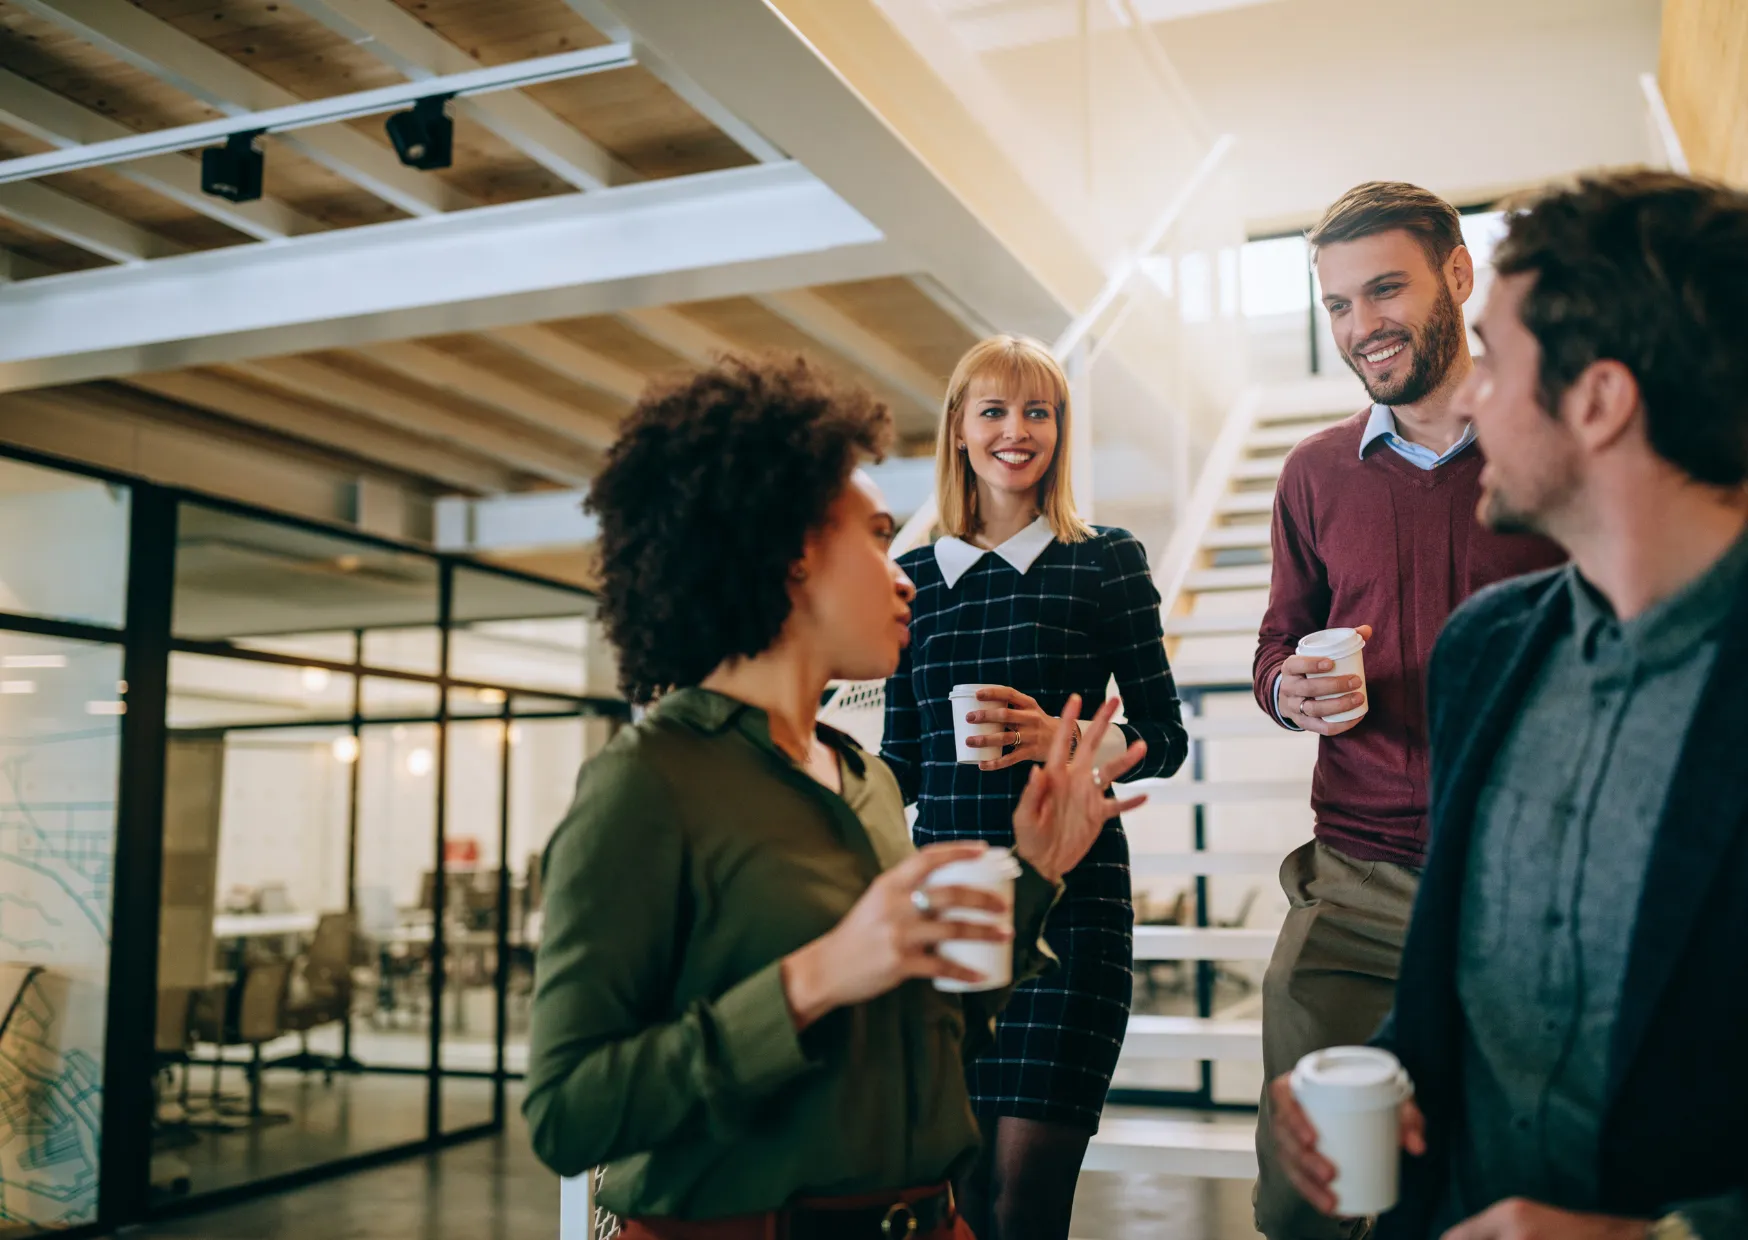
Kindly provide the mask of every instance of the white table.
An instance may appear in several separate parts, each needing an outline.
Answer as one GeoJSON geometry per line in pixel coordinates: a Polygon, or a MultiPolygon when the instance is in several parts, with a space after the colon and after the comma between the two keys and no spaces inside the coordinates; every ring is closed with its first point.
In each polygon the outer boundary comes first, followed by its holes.
{"type": "Polygon", "coordinates": [[[220,914],[215,916],[213,922],[215,938],[222,940],[238,940],[252,938],[297,935],[313,933],[318,923],[318,914],[311,912],[292,912],[275,914],[220,914]]]}

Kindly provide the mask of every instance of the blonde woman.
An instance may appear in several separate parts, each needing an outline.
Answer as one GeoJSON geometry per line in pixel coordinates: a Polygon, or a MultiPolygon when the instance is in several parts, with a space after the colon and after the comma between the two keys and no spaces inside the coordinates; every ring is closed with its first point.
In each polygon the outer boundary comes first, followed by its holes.
{"type": "MultiPolygon", "coordinates": [[[[960,361],[950,382],[938,441],[937,497],[946,538],[899,561],[916,586],[911,644],[888,688],[883,756],[918,811],[914,834],[918,844],[964,840],[1011,841],[1013,811],[1036,764],[1045,761],[1060,730],[1078,747],[1079,729],[1060,717],[1071,696],[1100,700],[1114,675],[1129,720],[1105,740],[1111,758],[1132,740],[1145,740],[1148,754],[1133,776],[1170,776],[1184,760],[1188,744],[1163,643],[1160,602],[1141,544],[1125,530],[1091,527],[1076,512],[1070,482],[1070,403],[1067,379],[1044,345],[1021,337],[997,336],[979,343],[960,361]],[[950,690],[964,683],[988,684],[970,719],[1003,724],[1003,732],[977,739],[989,756],[978,765],[956,763],[950,690]]],[[[971,1065],[968,1080],[986,1140],[978,1167],[958,1182],[960,1200],[977,1235],[1002,1240],[1066,1237],[1079,1168],[1099,1118],[1126,1028],[1130,1004],[1133,918],[1126,839],[1114,818],[1081,864],[1066,876],[1066,890],[1046,933],[1061,967],[1019,988],[997,1023],[996,1045],[971,1065]]]]}

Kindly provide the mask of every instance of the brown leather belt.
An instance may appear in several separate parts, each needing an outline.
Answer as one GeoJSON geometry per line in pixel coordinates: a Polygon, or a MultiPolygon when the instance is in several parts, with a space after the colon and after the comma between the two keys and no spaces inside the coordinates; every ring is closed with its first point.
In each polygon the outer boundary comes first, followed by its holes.
{"type": "Polygon", "coordinates": [[[627,1220],[622,1233],[624,1240],[900,1240],[952,1234],[957,1214],[950,1187],[939,1185],[926,1188],[854,1197],[802,1199],[783,1209],[763,1214],[697,1221],[652,1217],[627,1220]]]}

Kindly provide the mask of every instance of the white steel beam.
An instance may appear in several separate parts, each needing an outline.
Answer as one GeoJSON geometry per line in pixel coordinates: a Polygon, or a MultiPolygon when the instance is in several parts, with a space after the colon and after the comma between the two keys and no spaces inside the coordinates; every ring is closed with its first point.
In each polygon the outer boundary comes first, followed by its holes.
{"type": "Polygon", "coordinates": [[[347,229],[277,243],[187,255],[146,265],[22,282],[0,288],[0,391],[21,388],[505,326],[906,273],[912,261],[806,170],[793,164],[763,165],[492,207],[448,216],[347,229]]]}
{"type": "Polygon", "coordinates": [[[491,339],[508,347],[532,361],[572,381],[600,390],[626,402],[636,402],[648,381],[642,372],[575,342],[549,327],[536,324],[526,324],[490,332],[491,339]]]}
{"type": "MultiPolygon", "coordinates": [[[[639,179],[627,166],[562,119],[525,95],[507,93],[461,101],[460,110],[578,189],[592,190],[639,179]]],[[[344,0],[343,6],[333,0],[288,0],[300,11],[374,54],[414,81],[483,68],[482,64],[391,0],[344,0]]]]}
{"type": "Polygon", "coordinates": [[[930,415],[939,413],[945,384],[893,346],[859,324],[816,293],[806,290],[790,290],[760,297],[761,304],[809,336],[890,385],[894,391],[930,415]]]}
{"type": "Polygon", "coordinates": [[[363,356],[414,380],[438,386],[490,406],[520,422],[538,427],[595,450],[606,450],[618,433],[616,421],[584,410],[478,366],[467,364],[437,347],[413,341],[399,341],[374,346],[361,351],[363,356]]]}
{"type": "Polygon", "coordinates": [[[284,398],[209,373],[185,372],[132,376],[128,384],[179,403],[201,408],[281,434],[324,445],[405,472],[424,476],[471,491],[499,492],[508,485],[506,473],[483,462],[460,457],[430,442],[284,398]]]}
{"type": "MultiPolygon", "coordinates": [[[[705,91],[690,77],[653,48],[637,44],[636,54],[639,65],[659,79],[683,100],[760,162],[779,162],[788,158],[783,151],[729,108],[705,91]]],[[[566,0],[567,5],[610,40],[636,43],[631,27],[603,0],[566,0]]]]}
{"type": "Polygon", "coordinates": [[[580,454],[563,454],[547,444],[516,434],[514,429],[483,425],[463,415],[446,410],[308,358],[292,357],[241,364],[233,369],[256,381],[346,410],[371,421],[422,438],[440,440],[552,482],[570,484],[592,473],[591,463],[580,454]]]}
{"type": "MultiPolygon", "coordinates": [[[[594,541],[598,533],[597,519],[584,511],[587,489],[577,489],[465,499],[439,500],[437,508],[437,546],[443,550],[487,554],[565,550],[583,547],[594,541]]],[[[931,458],[895,458],[865,467],[900,520],[913,513],[933,496],[935,464],[931,458]]]]}
{"type": "MultiPolygon", "coordinates": [[[[324,230],[326,226],[269,197],[246,203],[233,203],[202,192],[199,159],[181,154],[134,160],[112,168],[112,172],[197,212],[263,241],[324,230]]],[[[44,88],[8,70],[0,69],[0,121],[60,149],[126,137],[134,132],[115,121],[44,88]]]]}
{"type": "Polygon", "coordinates": [[[1028,195],[1005,155],[970,121],[933,108],[947,88],[910,52],[911,64],[881,57],[902,41],[871,0],[599,0],[629,26],[641,59],[647,46],[684,72],[704,90],[806,166],[914,258],[912,270],[926,271],[982,321],[1044,339],[1054,338],[1072,317],[1067,304],[1093,295],[1104,275],[1046,206],[1028,195]],[[816,50],[813,37],[830,37],[834,45],[816,50]],[[933,145],[926,156],[917,146],[925,138],[933,145]],[[884,114],[891,107],[903,125],[884,114]]]}
{"type": "MultiPolygon", "coordinates": [[[[80,3],[75,0],[10,0],[16,6],[115,57],[211,105],[228,116],[294,105],[304,101],[192,36],[128,3],[80,3]]],[[[411,215],[420,216],[477,206],[471,198],[439,179],[403,166],[392,152],[344,125],[287,137],[282,140],[302,154],[411,215]]]]}
{"type": "Polygon", "coordinates": [[[237,134],[268,133],[279,135],[384,114],[433,96],[465,96],[564,79],[632,65],[628,45],[614,44],[597,48],[476,69],[453,74],[249,112],[235,113],[223,119],[128,135],[106,141],[0,161],[0,183],[9,183],[212,145],[237,134]]]}
{"type": "Polygon", "coordinates": [[[0,214],[117,263],[134,264],[181,253],[182,247],[154,233],[113,216],[81,200],[41,185],[26,183],[0,186],[0,214]]]}

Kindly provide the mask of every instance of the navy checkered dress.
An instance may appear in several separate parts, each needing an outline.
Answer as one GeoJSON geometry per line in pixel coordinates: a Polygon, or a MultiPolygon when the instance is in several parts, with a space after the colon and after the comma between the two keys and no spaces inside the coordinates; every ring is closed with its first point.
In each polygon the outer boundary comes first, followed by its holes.
{"type": "MultiPolygon", "coordinates": [[[[986,554],[949,588],[931,547],[912,552],[899,561],[917,586],[911,644],[887,688],[883,756],[918,809],[917,844],[973,837],[1008,846],[1013,839],[1011,818],[1031,766],[1026,763],[991,773],[956,761],[949,691],[957,683],[1000,683],[1030,695],[1049,713],[1059,714],[1071,693],[1081,693],[1090,711],[1103,700],[1113,674],[1124,702],[1125,732],[1148,743],[1147,757],[1130,778],[1171,775],[1188,751],[1177,693],[1164,650],[1160,603],[1140,542],[1123,529],[1100,529],[1095,538],[1074,545],[1052,540],[1023,575],[998,555],[986,554]]],[[[970,1091],[980,1117],[1017,1116],[1096,1130],[1125,1032],[1131,1001],[1133,919],[1127,842],[1119,823],[1113,822],[1066,881],[1066,893],[1047,923],[1046,938],[1063,967],[1020,987],[998,1022],[996,1045],[969,1068],[970,1091]]]]}

